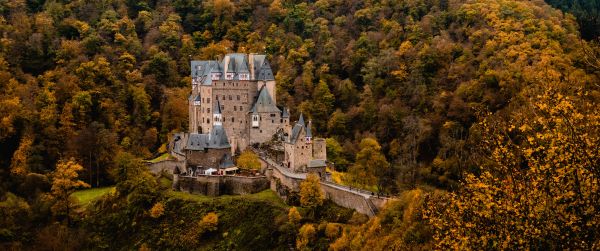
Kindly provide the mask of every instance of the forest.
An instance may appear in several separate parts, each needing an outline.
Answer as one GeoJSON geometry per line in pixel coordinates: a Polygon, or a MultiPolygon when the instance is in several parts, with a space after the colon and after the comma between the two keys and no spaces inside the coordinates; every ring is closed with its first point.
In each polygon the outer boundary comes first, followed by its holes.
{"type": "Polygon", "coordinates": [[[0,3],[0,248],[16,250],[32,248],[54,250],[109,249],[244,249],[244,241],[265,249],[303,249],[360,250],[453,249],[600,249],[600,110],[600,1],[596,0],[316,0],[152,0],[13,0],[0,3]],[[279,106],[291,107],[292,121],[302,113],[313,121],[313,133],[327,139],[327,156],[334,164],[338,181],[398,197],[398,201],[368,220],[324,202],[290,202],[291,207],[258,199],[198,201],[170,197],[170,191],[144,169],[141,160],[161,156],[172,133],[187,130],[187,98],[190,92],[190,60],[213,59],[231,52],[266,53],[276,76],[279,106]],[[114,191],[84,209],[69,196],[77,189],[115,186],[114,191]],[[236,233],[234,216],[253,213],[275,221],[274,225],[247,218],[236,233]],[[218,240],[229,235],[237,240],[227,244],[218,240]],[[184,217],[200,222],[192,226],[184,217]]]}

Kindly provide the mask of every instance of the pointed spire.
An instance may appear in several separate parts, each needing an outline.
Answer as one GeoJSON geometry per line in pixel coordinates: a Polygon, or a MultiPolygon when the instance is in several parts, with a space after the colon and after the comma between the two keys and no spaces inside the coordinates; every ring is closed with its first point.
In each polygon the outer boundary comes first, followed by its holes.
{"type": "Polygon", "coordinates": [[[299,124],[303,126],[305,126],[304,117],[303,119],[303,114],[301,113],[298,121],[297,124],[299,124]]]}
{"type": "Polygon", "coordinates": [[[284,107],[282,113],[281,117],[284,118],[289,118],[290,114],[289,116],[289,109],[286,107],[284,107]]]}
{"type": "Polygon", "coordinates": [[[312,138],[311,128],[312,122],[310,119],[306,127],[306,137],[308,140],[309,142],[311,137],[312,138]]]}
{"type": "Polygon", "coordinates": [[[216,100],[216,101],[213,114],[221,114],[222,112],[221,113],[221,108],[219,100],[216,100]]]}

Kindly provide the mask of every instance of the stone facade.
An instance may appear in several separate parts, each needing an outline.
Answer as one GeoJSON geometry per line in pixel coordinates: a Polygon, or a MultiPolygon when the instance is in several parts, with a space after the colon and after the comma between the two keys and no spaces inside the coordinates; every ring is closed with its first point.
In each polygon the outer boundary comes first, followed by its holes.
{"type": "Polygon", "coordinates": [[[183,139],[178,147],[174,144],[175,153],[185,156],[188,166],[219,169],[222,165],[219,160],[225,158],[225,153],[228,149],[232,156],[242,151],[250,145],[268,142],[274,139],[278,145],[276,150],[282,153],[284,165],[294,172],[315,172],[324,177],[326,160],[325,139],[313,139],[311,131],[311,122],[305,123],[302,114],[297,122],[290,123],[290,114],[288,108],[278,108],[276,102],[276,84],[266,55],[233,53],[225,55],[223,60],[191,61],[191,70],[192,88],[189,100],[189,133],[179,134],[183,139]],[[213,143],[210,136],[219,138],[219,142],[213,143]]]}
{"type": "Polygon", "coordinates": [[[324,170],[326,163],[325,139],[313,139],[311,128],[311,122],[305,124],[303,117],[301,113],[299,120],[292,126],[286,127],[286,133],[288,136],[284,141],[284,166],[295,172],[315,172],[319,173],[321,177],[324,177],[324,170]],[[318,166],[315,165],[311,166],[310,163],[318,163],[313,160],[321,160],[318,166]]]}
{"type": "Polygon", "coordinates": [[[187,166],[200,166],[204,168],[210,168],[219,169],[219,163],[230,154],[230,149],[205,149],[207,150],[199,151],[187,150],[186,157],[187,155],[187,166]]]}
{"type": "Polygon", "coordinates": [[[243,150],[250,144],[257,143],[263,143],[271,139],[277,130],[283,128],[282,112],[276,105],[276,99],[275,80],[268,61],[265,55],[233,53],[227,55],[220,61],[191,61],[192,92],[189,99],[189,133],[206,133],[212,130],[214,118],[214,107],[218,101],[222,115],[222,124],[229,136],[229,141],[234,151],[243,150]]]}

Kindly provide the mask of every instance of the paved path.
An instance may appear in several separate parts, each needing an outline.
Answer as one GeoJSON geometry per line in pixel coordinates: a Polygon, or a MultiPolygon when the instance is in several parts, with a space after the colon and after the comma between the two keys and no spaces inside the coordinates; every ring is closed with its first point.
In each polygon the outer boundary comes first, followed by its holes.
{"type": "MultiPolygon", "coordinates": [[[[259,158],[266,162],[271,166],[272,166],[285,175],[285,176],[297,179],[306,179],[306,173],[297,173],[293,172],[287,168],[277,163],[271,159],[267,157],[265,153],[257,150],[253,149],[259,156],[259,158]]],[[[342,190],[363,196],[363,197],[368,198],[375,195],[373,192],[361,189],[351,187],[331,182],[327,181],[321,181],[320,183],[337,188],[338,189],[342,190]]]]}

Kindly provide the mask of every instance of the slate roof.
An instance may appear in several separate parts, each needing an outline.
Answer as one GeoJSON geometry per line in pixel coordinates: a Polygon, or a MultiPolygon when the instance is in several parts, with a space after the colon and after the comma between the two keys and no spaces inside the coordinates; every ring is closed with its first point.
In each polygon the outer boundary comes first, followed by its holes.
{"type": "Polygon", "coordinates": [[[264,85],[261,89],[257,98],[255,101],[251,110],[252,113],[281,113],[281,110],[279,110],[273,101],[270,94],[265,86],[264,85]]]}
{"type": "Polygon", "coordinates": [[[220,161],[219,168],[222,169],[232,167],[234,166],[233,160],[230,154],[229,153],[225,153],[227,154],[224,154],[220,161]]]}
{"type": "Polygon", "coordinates": [[[211,73],[221,73],[220,80],[224,79],[224,71],[235,73],[234,80],[239,80],[239,73],[250,73],[250,67],[253,67],[254,76],[251,76],[251,79],[258,80],[275,80],[269,63],[265,55],[253,54],[253,64],[250,64],[248,54],[240,53],[231,53],[224,56],[230,59],[229,60],[228,64],[224,65],[224,60],[219,61],[211,60],[195,60],[190,62],[191,72],[191,77],[197,80],[203,85],[212,85],[212,80],[211,73]]]}
{"type": "Polygon", "coordinates": [[[301,114],[299,119],[296,123],[292,129],[292,134],[291,132],[289,143],[290,143],[294,144],[297,141],[301,131],[306,128],[303,116],[303,114],[301,114]]]}
{"type": "Polygon", "coordinates": [[[325,160],[319,159],[315,159],[317,160],[312,160],[308,163],[307,167],[311,168],[316,167],[326,167],[326,163],[325,160]]]}
{"type": "Polygon", "coordinates": [[[284,106],[281,117],[284,118],[289,118],[290,116],[288,109],[285,107],[284,106]]]}
{"type": "Polygon", "coordinates": [[[187,140],[185,148],[187,150],[194,150],[215,149],[219,149],[230,148],[231,146],[228,141],[226,132],[222,126],[218,125],[214,125],[212,131],[208,134],[204,134],[190,133],[187,140]]]}
{"type": "Polygon", "coordinates": [[[219,100],[216,100],[216,101],[213,114],[222,114],[221,107],[219,100]]]}
{"type": "Polygon", "coordinates": [[[199,95],[198,94],[194,100],[195,101],[201,101],[201,96],[199,95]]]}
{"type": "Polygon", "coordinates": [[[274,80],[274,78],[270,65],[267,60],[264,60],[258,72],[256,79],[261,80],[274,80]]]}

